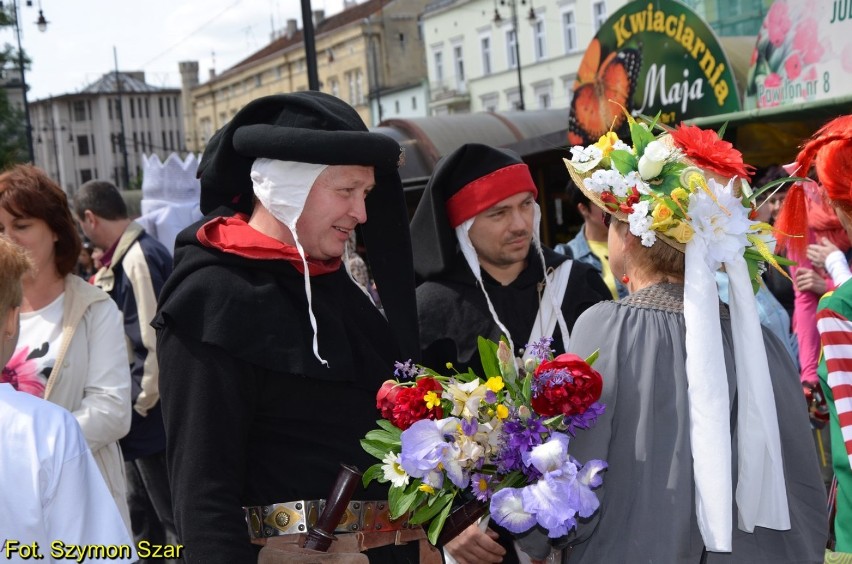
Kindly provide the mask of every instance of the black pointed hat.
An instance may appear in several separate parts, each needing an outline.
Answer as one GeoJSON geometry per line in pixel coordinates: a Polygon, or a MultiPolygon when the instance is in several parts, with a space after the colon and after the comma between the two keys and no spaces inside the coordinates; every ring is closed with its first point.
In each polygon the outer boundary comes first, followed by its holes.
{"type": "Polygon", "coordinates": [[[411,222],[412,241],[416,274],[425,280],[445,272],[451,265],[457,252],[456,226],[506,198],[522,191],[538,193],[528,168],[517,153],[507,149],[500,149],[481,144],[473,143],[463,145],[439,161],[428,183],[411,222]]]}

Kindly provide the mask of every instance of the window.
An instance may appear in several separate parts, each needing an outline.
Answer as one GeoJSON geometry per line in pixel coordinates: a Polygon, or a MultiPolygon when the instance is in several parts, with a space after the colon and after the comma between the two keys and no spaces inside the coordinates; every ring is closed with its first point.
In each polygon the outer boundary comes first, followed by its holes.
{"type": "Polygon", "coordinates": [[[89,181],[93,179],[93,174],[91,169],[81,169],[80,172],[80,177],[81,183],[84,183],[89,181]]]}
{"type": "Polygon", "coordinates": [[[417,108],[417,98],[416,96],[412,96],[411,101],[411,108],[412,110],[416,110],[417,108]]]}
{"type": "Polygon", "coordinates": [[[490,36],[480,37],[480,42],[482,61],[482,71],[484,75],[488,75],[492,73],[491,60],[491,47],[490,36]]]}
{"type": "Polygon", "coordinates": [[[163,150],[167,150],[166,132],[164,131],[161,132],[162,139],[162,143],[161,147],[163,150]]]}
{"type": "Polygon", "coordinates": [[[537,84],[533,84],[534,95],[539,109],[549,109],[552,105],[552,92],[553,84],[551,79],[537,84]]]}
{"type": "Polygon", "coordinates": [[[171,98],[166,98],[166,104],[167,116],[170,117],[172,116],[172,109],[171,98]]]}
{"type": "Polygon", "coordinates": [[[173,151],[175,150],[174,137],[173,131],[169,130],[168,134],[169,142],[168,148],[173,151]]]}
{"type": "Polygon", "coordinates": [[[136,116],[136,112],[135,108],[134,99],[130,98],[129,101],[130,115],[131,119],[135,118],[136,116]]]}
{"type": "Polygon", "coordinates": [[[490,94],[482,95],[480,99],[483,107],[483,111],[489,112],[493,112],[497,111],[498,106],[499,102],[499,94],[492,93],[490,94]]]}
{"type": "Polygon", "coordinates": [[[77,154],[81,156],[85,156],[90,154],[89,146],[89,142],[88,136],[84,135],[78,135],[77,138],[77,154]]]}
{"type": "Polygon", "coordinates": [[[572,9],[562,14],[563,31],[564,47],[565,53],[569,53],[574,52],[577,48],[577,33],[575,15],[572,9]]]}
{"type": "Polygon", "coordinates": [[[395,113],[398,115],[400,112],[400,104],[399,100],[395,100],[394,103],[395,113]]]}
{"type": "Polygon", "coordinates": [[[74,121],[77,122],[86,121],[86,109],[84,101],[77,101],[73,103],[73,109],[74,121]]]}
{"type": "Polygon", "coordinates": [[[465,75],[464,70],[463,49],[461,45],[457,45],[453,47],[454,66],[456,81],[456,85],[459,90],[463,90],[464,88],[465,75]]]}
{"type": "Polygon", "coordinates": [[[112,101],[111,99],[107,99],[108,113],[108,117],[111,121],[113,118],[113,106],[112,101]]]}
{"type": "Polygon", "coordinates": [[[363,105],[364,103],[363,75],[361,69],[357,69],[355,73],[356,97],[356,105],[363,105]]]}
{"type": "Polygon", "coordinates": [[[348,103],[351,105],[355,105],[355,89],[354,72],[350,71],[345,73],[345,77],[348,83],[348,103]]]}
{"type": "Polygon", "coordinates": [[[159,114],[161,118],[164,117],[164,113],[163,100],[162,98],[158,98],[159,108],[159,114]]]}
{"type": "Polygon", "coordinates": [[[593,3],[592,8],[594,29],[596,33],[607,19],[606,4],[604,0],[600,0],[593,3]]]}
{"type": "Polygon", "coordinates": [[[517,40],[515,30],[510,30],[506,32],[507,58],[507,63],[509,68],[516,68],[518,64],[516,46],[517,40]]]}
{"type": "Polygon", "coordinates": [[[148,118],[150,117],[149,112],[149,99],[145,97],[144,101],[145,117],[148,118]]]}
{"type": "Polygon", "coordinates": [[[138,144],[137,132],[133,132],[132,137],[133,137],[133,141],[134,153],[138,153],[139,149],[138,144]]]}
{"type": "Polygon", "coordinates": [[[539,18],[534,22],[533,27],[534,52],[536,61],[540,61],[546,57],[545,27],[545,23],[543,19],[539,18]]]}
{"type": "Polygon", "coordinates": [[[435,77],[438,82],[442,83],[444,79],[443,64],[443,55],[442,51],[435,51],[433,55],[434,64],[435,70],[435,77]]]}
{"type": "Polygon", "coordinates": [[[339,89],[339,81],[335,78],[333,78],[329,79],[330,92],[332,96],[338,97],[340,96],[339,89]]]}
{"type": "Polygon", "coordinates": [[[260,73],[255,76],[255,87],[259,87],[262,86],[262,73],[261,75],[260,73]]]}

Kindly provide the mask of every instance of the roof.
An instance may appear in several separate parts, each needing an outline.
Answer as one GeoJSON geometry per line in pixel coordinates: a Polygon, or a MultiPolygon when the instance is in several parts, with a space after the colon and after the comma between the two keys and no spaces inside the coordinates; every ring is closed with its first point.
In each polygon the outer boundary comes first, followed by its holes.
{"type": "MultiPolygon", "coordinates": [[[[349,24],[360,21],[378,11],[384,6],[388,4],[393,0],[368,0],[339,13],[324,19],[314,28],[315,35],[318,36],[349,24]]],[[[248,67],[271,56],[303,43],[303,29],[298,29],[293,35],[280,37],[236,64],[214,77],[211,81],[217,81],[224,77],[238,72],[248,67]]]]}
{"type": "Polygon", "coordinates": [[[466,143],[477,142],[498,147],[512,144],[527,139],[566,129],[568,124],[568,112],[564,109],[552,110],[515,111],[499,113],[483,112],[401,119],[397,118],[383,121],[378,125],[401,130],[409,138],[416,142],[417,149],[428,163],[434,166],[438,159],[466,143]]]}
{"type": "Polygon", "coordinates": [[[112,72],[103,75],[100,79],[81,90],[80,93],[89,94],[109,94],[118,92],[117,85],[118,85],[117,76],[120,77],[120,82],[121,92],[140,93],[147,92],[151,93],[166,90],[174,90],[173,88],[163,89],[147,84],[144,80],[144,74],[137,72],[132,73],[122,72],[112,72]]]}

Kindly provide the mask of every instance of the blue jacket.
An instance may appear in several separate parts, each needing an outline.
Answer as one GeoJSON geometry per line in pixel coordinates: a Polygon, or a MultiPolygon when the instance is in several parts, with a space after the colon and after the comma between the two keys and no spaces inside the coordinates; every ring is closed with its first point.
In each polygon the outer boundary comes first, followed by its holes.
{"type": "Polygon", "coordinates": [[[126,461],[165,450],[165,434],[159,400],[159,368],[156,355],[156,333],[150,324],[156,313],[158,296],[172,269],[172,257],[166,248],[154,238],[148,235],[141,226],[132,222],[119,239],[110,263],[96,274],[94,284],[107,292],[117,304],[123,315],[131,368],[131,399],[133,408],[130,432],[120,441],[126,461]]]}
{"type": "MultiPolygon", "coordinates": [[[[554,250],[570,257],[579,262],[582,262],[590,265],[603,277],[601,261],[592,251],[585,236],[583,227],[581,227],[578,233],[570,242],[556,245],[554,250]]],[[[624,298],[628,293],[627,289],[616,277],[615,282],[619,299],[624,298]]]]}

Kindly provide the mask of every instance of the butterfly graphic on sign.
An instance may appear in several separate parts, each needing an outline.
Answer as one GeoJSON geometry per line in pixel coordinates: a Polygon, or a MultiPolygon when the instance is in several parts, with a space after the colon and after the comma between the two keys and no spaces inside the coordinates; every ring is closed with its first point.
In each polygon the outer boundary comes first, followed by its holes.
{"type": "Polygon", "coordinates": [[[641,52],[636,48],[627,48],[612,52],[601,62],[602,51],[600,42],[596,37],[590,44],[580,65],[574,86],[569,121],[568,142],[572,145],[587,145],[595,142],[609,130],[625,136],[627,132],[619,132],[622,126],[626,126],[626,117],[622,109],[630,109],[641,65],[641,52]]]}

